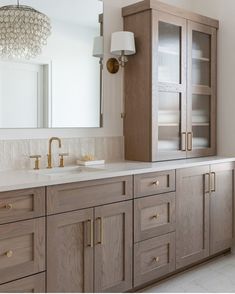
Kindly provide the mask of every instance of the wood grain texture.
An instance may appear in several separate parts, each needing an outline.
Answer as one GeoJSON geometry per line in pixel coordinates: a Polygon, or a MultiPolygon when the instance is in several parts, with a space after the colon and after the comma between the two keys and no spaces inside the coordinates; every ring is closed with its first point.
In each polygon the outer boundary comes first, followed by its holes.
{"type": "Polygon", "coordinates": [[[126,177],[118,177],[109,179],[77,183],[61,185],[53,186],[47,188],[47,214],[49,215],[63,212],[92,207],[96,206],[120,201],[124,201],[132,198],[132,179],[131,175],[126,177]]]}
{"type": "Polygon", "coordinates": [[[95,292],[124,292],[132,288],[132,262],[133,240],[132,233],[133,235],[133,212],[132,201],[103,206],[95,208],[96,229],[95,230],[95,282],[95,292]],[[103,229],[103,235],[101,244],[97,244],[100,239],[100,236],[101,225],[103,229]],[[100,224],[99,218],[103,218],[100,224]]]}
{"type": "Polygon", "coordinates": [[[71,293],[93,292],[93,248],[89,246],[89,242],[88,241],[90,233],[88,230],[88,222],[89,220],[93,221],[93,208],[84,210],[51,216],[48,217],[47,242],[47,292],[55,293],[56,292],[71,293]]]}
{"type": "Polygon", "coordinates": [[[0,286],[0,293],[45,293],[45,273],[42,273],[38,274],[15,281],[1,285],[0,286]]]}
{"type": "Polygon", "coordinates": [[[38,219],[25,221],[9,224],[4,225],[0,225],[0,284],[4,283],[43,271],[45,270],[45,218],[40,218],[38,219]],[[12,256],[9,257],[5,254],[10,251],[12,251],[12,256]]]}
{"type": "Polygon", "coordinates": [[[42,188],[28,189],[13,191],[0,193],[0,224],[23,220],[30,219],[37,217],[44,216],[45,214],[45,189],[43,186],[42,188]],[[11,204],[12,208],[8,209],[6,206],[11,204]]]}
{"type": "Polygon", "coordinates": [[[124,123],[125,149],[125,158],[128,160],[152,161],[152,154],[151,145],[152,137],[151,130],[152,88],[151,84],[152,74],[152,65],[151,46],[152,42],[151,35],[151,22],[152,20],[151,11],[145,11],[137,14],[125,17],[124,22],[124,29],[133,32],[135,35],[137,54],[130,57],[125,69],[125,83],[124,87],[125,103],[125,111],[126,113],[124,123]]]}
{"type": "Polygon", "coordinates": [[[194,94],[201,95],[206,95],[210,96],[210,115],[209,113],[210,121],[209,148],[193,148],[193,150],[187,152],[187,157],[189,158],[205,156],[211,156],[216,155],[217,147],[216,141],[217,111],[217,29],[190,21],[188,23],[188,81],[187,94],[188,92],[187,102],[187,132],[193,133],[192,122],[192,107],[193,103],[192,99],[194,94]],[[193,85],[192,76],[192,67],[193,33],[194,31],[203,33],[209,35],[211,39],[210,50],[210,56],[211,60],[210,65],[210,86],[193,85]]]}
{"type": "Polygon", "coordinates": [[[145,196],[155,195],[175,191],[175,170],[171,170],[173,171],[166,171],[154,173],[149,173],[145,174],[137,175],[134,176],[134,197],[137,198],[145,196]]]}
{"type": "Polygon", "coordinates": [[[176,16],[179,17],[191,20],[199,23],[217,28],[219,28],[219,21],[190,11],[161,2],[156,0],[146,0],[127,6],[122,9],[122,14],[124,17],[152,9],[171,14],[176,16]]]}
{"type": "Polygon", "coordinates": [[[137,242],[145,240],[151,238],[169,233],[175,231],[175,193],[168,193],[170,194],[158,195],[152,196],[134,200],[134,241],[137,242]]]}
{"type": "Polygon", "coordinates": [[[211,174],[212,178],[212,191],[215,187],[215,192],[211,192],[210,209],[210,254],[212,255],[217,253],[221,251],[232,247],[233,230],[234,212],[233,206],[234,200],[234,163],[228,163],[224,164],[211,165],[211,172],[216,174],[211,174]]]}
{"type": "Polygon", "coordinates": [[[134,245],[134,287],[136,287],[153,280],[155,280],[174,271],[175,269],[175,232],[167,235],[162,236],[138,243],[134,245]]]}
{"type": "Polygon", "coordinates": [[[210,166],[203,166],[201,167],[196,167],[178,170],[176,172],[176,181],[177,185],[176,194],[176,268],[178,269],[203,259],[209,256],[209,203],[210,199],[209,188],[209,178],[210,166]]]}

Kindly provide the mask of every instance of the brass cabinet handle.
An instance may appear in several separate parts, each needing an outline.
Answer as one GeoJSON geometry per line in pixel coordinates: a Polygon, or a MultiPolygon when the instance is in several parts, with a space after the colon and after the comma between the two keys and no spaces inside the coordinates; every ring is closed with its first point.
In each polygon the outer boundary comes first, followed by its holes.
{"type": "Polygon", "coordinates": [[[193,134],[194,133],[191,132],[187,133],[187,149],[188,151],[192,151],[193,149],[193,134]]]}
{"type": "Polygon", "coordinates": [[[158,187],[160,186],[160,181],[158,180],[154,182],[153,185],[154,185],[158,187]]]}
{"type": "Polygon", "coordinates": [[[211,174],[211,181],[210,179],[211,185],[213,182],[213,186],[211,188],[211,192],[216,192],[216,174],[217,173],[213,172],[211,174]]]}
{"type": "Polygon", "coordinates": [[[13,252],[14,251],[10,250],[5,253],[6,257],[11,258],[13,256],[13,252]]]}
{"type": "Polygon", "coordinates": [[[7,204],[6,204],[1,208],[0,209],[12,210],[13,208],[13,204],[9,204],[11,203],[7,204]]]}
{"type": "Polygon", "coordinates": [[[160,257],[154,257],[153,261],[154,260],[157,264],[160,260],[160,257]]]}
{"type": "Polygon", "coordinates": [[[181,151],[186,151],[187,147],[187,133],[186,132],[182,132],[181,137],[181,151]]]}
{"type": "Polygon", "coordinates": [[[89,247],[93,248],[94,244],[94,240],[93,236],[94,236],[93,224],[93,220],[88,220],[89,230],[88,229],[89,235],[89,241],[88,245],[89,247]]]}
{"type": "Polygon", "coordinates": [[[98,240],[97,244],[103,244],[103,218],[102,217],[98,217],[97,219],[99,222],[99,242],[98,240]]]}
{"type": "Polygon", "coordinates": [[[210,173],[206,173],[204,176],[204,180],[205,178],[204,182],[205,180],[205,193],[210,193],[210,173]],[[208,184],[206,185],[207,180],[208,180],[208,184]]]}

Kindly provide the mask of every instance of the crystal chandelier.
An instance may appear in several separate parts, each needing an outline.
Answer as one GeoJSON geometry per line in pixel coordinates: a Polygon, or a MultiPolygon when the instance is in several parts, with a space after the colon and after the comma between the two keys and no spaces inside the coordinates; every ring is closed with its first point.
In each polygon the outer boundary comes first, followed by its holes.
{"type": "Polygon", "coordinates": [[[34,58],[40,54],[43,46],[47,45],[47,40],[51,32],[51,26],[50,19],[45,15],[29,6],[20,5],[18,0],[17,5],[11,5],[0,7],[0,55],[5,58],[9,58],[26,59],[34,58]]]}

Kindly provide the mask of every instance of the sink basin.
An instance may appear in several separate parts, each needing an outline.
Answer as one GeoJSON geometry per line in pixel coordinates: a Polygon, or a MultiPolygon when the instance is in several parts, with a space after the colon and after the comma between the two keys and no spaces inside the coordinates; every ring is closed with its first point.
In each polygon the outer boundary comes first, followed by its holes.
{"type": "Polygon", "coordinates": [[[31,171],[31,173],[38,174],[38,175],[53,176],[57,177],[59,176],[63,176],[76,175],[84,173],[88,173],[104,171],[104,169],[92,167],[85,167],[74,166],[70,167],[58,168],[48,169],[44,169],[35,171],[31,171]]]}

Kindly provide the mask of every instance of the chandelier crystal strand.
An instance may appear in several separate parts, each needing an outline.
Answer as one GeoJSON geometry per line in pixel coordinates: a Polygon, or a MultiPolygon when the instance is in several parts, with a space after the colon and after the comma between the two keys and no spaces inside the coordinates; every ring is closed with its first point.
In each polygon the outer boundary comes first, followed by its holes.
{"type": "Polygon", "coordinates": [[[47,16],[32,8],[28,6],[22,5],[13,5],[5,6],[0,8],[0,55],[5,58],[22,59],[27,59],[34,58],[40,54],[43,46],[47,45],[47,40],[51,33],[51,25],[50,20],[47,16]]]}

